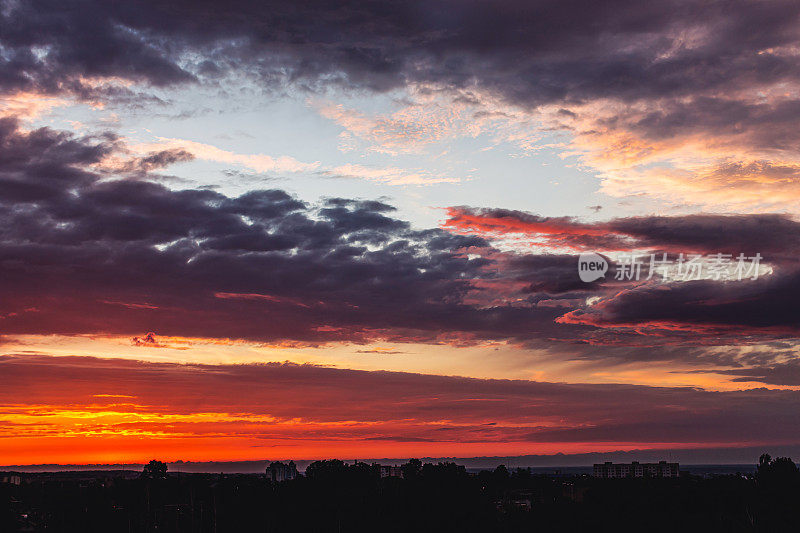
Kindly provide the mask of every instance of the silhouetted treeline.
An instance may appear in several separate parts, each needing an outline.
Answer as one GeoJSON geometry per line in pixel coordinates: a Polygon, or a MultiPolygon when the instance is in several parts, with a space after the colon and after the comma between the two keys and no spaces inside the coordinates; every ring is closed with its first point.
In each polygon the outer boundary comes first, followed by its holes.
{"type": "Polygon", "coordinates": [[[19,474],[22,482],[0,484],[0,531],[119,532],[183,532],[190,533],[243,532],[428,532],[685,531],[800,531],[800,472],[790,458],[773,459],[766,454],[760,459],[756,475],[732,475],[704,478],[686,475],[675,479],[642,478],[606,479],[536,475],[525,469],[510,471],[504,467],[472,475],[455,463],[423,464],[415,459],[388,474],[377,465],[363,463],[349,464],[336,460],[314,462],[296,480],[272,483],[263,475],[168,474],[165,464],[154,460],[141,472],[19,474]]]}

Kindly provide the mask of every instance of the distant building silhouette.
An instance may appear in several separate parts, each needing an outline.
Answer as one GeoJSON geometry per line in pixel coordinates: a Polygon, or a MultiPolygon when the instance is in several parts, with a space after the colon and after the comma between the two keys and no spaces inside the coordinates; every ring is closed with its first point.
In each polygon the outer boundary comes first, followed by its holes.
{"type": "Polygon", "coordinates": [[[271,462],[266,471],[267,476],[271,481],[280,482],[295,479],[298,474],[296,466],[293,461],[290,461],[286,464],[279,462],[271,462]]]}
{"type": "Polygon", "coordinates": [[[679,464],[665,461],[660,461],[657,463],[640,463],[635,461],[629,464],[616,464],[611,462],[607,462],[593,465],[593,476],[598,478],[655,477],[679,477],[679,464]]]}
{"type": "Polygon", "coordinates": [[[398,477],[402,478],[403,474],[402,467],[396,466],[379,465],[380,473],[380,478],[393,477],[398,477]]]}

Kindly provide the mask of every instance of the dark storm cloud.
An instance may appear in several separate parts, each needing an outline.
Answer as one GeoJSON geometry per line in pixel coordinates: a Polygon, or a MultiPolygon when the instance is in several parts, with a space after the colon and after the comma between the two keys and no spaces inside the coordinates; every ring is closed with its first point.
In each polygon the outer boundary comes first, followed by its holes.
{"type": "MultiPolygon", "coordinates": [[[[6,225],[0,230],[0,315],[4,334],[43,333],[105,333],[138,336],[150,331],[163,335],[234,338],[271,342],[367,341],[380,338],[398,341],[466,343],[489,340],[508,340],[534,345],[563,342],[579,345],[617,346],[607,357],[642,358],[622,346],[665,344],[720,344],[744,337],[750,342],[796,336],[798,279],[792,254],[798,249],[798,222],[776,215],[734,216],[635,217],[588,224],[567,217],[549,218],[503,210],[454,209],[451,229],[474,232],[469,236],[439,229],[418,230],[394,216],[394,207],[381,202],[331,198],[317,205],[305,203],[280,190],[252,191],[233,198],[205,189],[172,190],[137,176],[110,180],[106,172],[88,170],[119,149],[112,134],[81,138],[45,128],[24,132],[10,118],[0,122],[0,212],[6,225]],[[761,252],[774,268],[773,274],[755,282],[720,283],[714,282],[640,286],[610,279],[586,285],[578,279],[574,254],[522,254],[497,251],[484,237],[507,231],[547,235],[575,245],[574,237],[587,238],[587,244],[628,242],[646,248],[761,252]],[[668,330],[655,338],[643,334],[640,325],[668,330]],[[601,298],[590,306],[589,297],[601,298]]],[[[182,153],[149,154],[145,159],[159,165],[186,158],[182,153]]],[[[574,356],[587,358],[588,346],[574,356]]]]}
{"type": "Polygon", "coordinates": [[[587,309],[573,311],[563,318],[566,322],[592,324],[600,327],[639,326],[651,326],[656,329],[673,329],[695,334],[740,336],[744,338],[757,337],[761,334],[795,337],[800,333],[800,314],[797,303],[800,292],[800,272],[793,270],[760,280],[722,283],[713,281],[697,281],[670,285],[668,289],[661,286],[638,287],[618,293],[587,309]]]}
{"type": "Polygon", "coordinates": [[[760,252],[772,261],[796,261],[800,248],[800,222],[788,215],[774,214],[730,215],[709,215],[700,214],[675,217],[631,217],[612,220],[606,225],[609,231],[629,236],[635,240],[638,247],[653,248],[669,248],[711,253],[719,252],[723,253],[760,252]]]}
{"type": "MultiPolygon", "coordinates": [[[[518,256],[506,263],[506,275],[531,282],[523,290],[529,292],[533,301],[545,293],[567,300],[590,296],[598,297],[591,305],[578,305],[557,319],[558,323],[590,325],[596,328],[586,338],[588,342],[613,345],[644,342],[675,344],[719,344],[754,343],[777,339],[795,339],[800,332],[797,302],[800,297],[800,272],[797,261],[800,250],[800,222],[786,215],[705,215],[628,217],[590,223],[569,217],[545,217],[518,211],[456,207],[449,210],[449,217],[443,226],[459,233],[482,235],[490,239],[519,239],[523,242],[580,252],[633,251],[640,253],[666,253],[674,260],[677,254],[730,254],[734,259],[740,252],[749,257],[759,253],[772,270],[758,279],[726,282],[703,280],[679,283],[616,281],[614,263],[606,277],[588,286],[574,276],[575,255],[546,255],[518,256]]],[[[618,348],[610,357],[642,357],[618,348]]],[[[731,364],[736,362],[716,354],[718,364],[731,364]]]]}
{"type": "Polygon", "coordinates": [[[18,202],[31,202],[49,199],[63,198],[77,187],[88,185],[98,178],[82,167],[96,163],[114,150],[115,137],[109,133],[95,142],[92,138],[74,138],[70,134],[46,129],[37,130],[25,135],[18,134],[18,121],[12,117],[2,117],[0,122],[0,197],[4,204],[18,202]]]}
{"type": "MultiPolygon", "coordinates": [[[[452,208],[445,227],[491,236],[523,235],[529,238],[542,238],[545,244],[592,252],[610,250],[667,251],[671,253],[730,254],[735,257],[740,253],[750,256],[759,253],[772,268],[772,273],[756,281],[741,281],[722,283],[715,281],[698,281],[665,285],[657,284],[598,284],[606,289],[603,299],[591,306],[573,311],[560,318],[560,322],[588,324],[603,328],[630,328],[651,327],[656,330],[670,331],[674,339],[715,335],[756,339],[760,336],[796,337],[800,323],[797,302],[800,298],[800,272],[797,261],[800,250],[800,222],[786,215],[690,215],[675,217],[629,217],[594,223],[584,223],[568,217],[543,217],[527,213],[495,209],[462,208],[452,208]]],[[[567,275],[563,290],[580,290],[580,285],[567,275]]],[[[535,291],[554,290],[538,280],[529,287],[535,291]]]]}
{"type": "MultiPolygon", "coordinates": [[[[160,334],[250,339],[257,341],[322,342],[328,340],[361,341],[383,336],[408,340],[465,342],[490,338],[526,338],[553,330],[558,309],[503,306],[481,308],[467,303],[466,297],[476,291],[474,280],[498,278],[491,258],[467,255],[468,250],[489,248],[481,237],[455,235],[440,229],[416,230],[392,215],[395,208],[380,202],[332,198],[319,205],[306,204],[280,190],[252,191],[233,198],[208,190],[172,190],[142,178],[114,179],[86,169],[114,151],[113,138],[77,138],[45,128],[23,133],[9,120],[0,131],[0,159],[7,162],[0,170],[0,214],[5,222],[0,234],[0,311],[3,333],[107,333],[137,335],[152,331],[160,334]]],[[[160,162],[184,158],[181,154],[156,154],[147,158],[160,162]]]]}
{"type": "Polygon", "coordinates": [[[771,385],[796,386],[800,386],[800,363],[796,360],[791,360],[786,362],[765,366],[745,368],[726,369],[714,370],[715,373],[733,377],[732,381],[737,382],[756,382],[765,383],[771,385]]]}
{"type": "Polygon", "coordinates": [[[193,154],[181,149],[167,149],[165,150],[155,151],[143,156],[127,161],[120,170],[122,172],[139,172],[145,174],[152,171],[164,168],[175,163],[190,161],[194,159],[193,154]]]}
{"type": "Polygon", "coordinates": [[[794,2],[746,2],[526,1],[340,2],[236,1],[223,3],[207,1],[102,2],[98,0],[67,3],[45,0],[33,2],[4,1],[2,12],[2,73],[0,85],[6,89],[32,89],[48,91],[90,91],[80,76],[119,76],[160,86],[194,81],[197,77],[216,78],[232,70],[257,73],[264,82],[290,81],[309,86],[337,81],[354,86],[385,90],[416,82],[430,82],[454,88],[480,87],[527,106],[560,100],[581,100],[608,96],[629,99],[684,95],[724,88],[729,94],[741,87],[796,79],[797,56],[777,52],[796,43],[799,6],[794,2]]]}

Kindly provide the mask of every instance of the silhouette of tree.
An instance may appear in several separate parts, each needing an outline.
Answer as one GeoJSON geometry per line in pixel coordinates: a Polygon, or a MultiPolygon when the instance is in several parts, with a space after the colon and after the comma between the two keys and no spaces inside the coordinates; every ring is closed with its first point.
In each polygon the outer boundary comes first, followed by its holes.
{"type": "Polygon", "coordinates": [[[510,476],[509,472],[506,466],[501,464],[495,468],[494,473],[495,477],[501,480],[507,480],[510,476]]]}
{"type": "Polygon", "coordinates": [[[405,464],[401,466],[402,471],[404,479],[413,479],[418,477],[422,469],[423,463],[418,459],[415,458],[411,459],[405,464]]]}
{"type": "Polygon", "coordinates": [[[771,456],[767,453],[765,453],[760,456],[759,461],[758,470],[760,471],[763,467],[767,467],[770,465],[771,461],[771,456]]]}
{"type": "Polygon", "coordinates": [[[155,460],[151,460],[148,464],[144,466],[141,477],[148,479],[167,479],[167,467],[166,463],[159,461],[155,460]]]}
{"type": "Polygon", "coordinates": [[[788,483],[794,481],[800,480],[800,470],[790,457],[780,457],[773,459],[767,454],[763,454],[760,458],[757,470],[759,481],[773,483],[788,483]]]}
{"type": "Polygon", "coordinates": [[[336,459],[331,460],[324,460],[311,462],[306,469],[305,474],[309,479],[334,478],[343,475],[347,468],[347,466],[343,461],[336,459]]]}

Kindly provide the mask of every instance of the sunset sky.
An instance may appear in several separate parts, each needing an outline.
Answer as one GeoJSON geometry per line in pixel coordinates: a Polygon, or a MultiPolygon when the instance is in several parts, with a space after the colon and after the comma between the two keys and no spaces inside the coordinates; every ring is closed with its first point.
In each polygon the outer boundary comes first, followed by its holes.
{"type": "Polygon", "coordinates": [[[800,5],[791,1],[700,2],[451,0],[403,1],[0,1],[0,465],[331,458],[480,456],[722,448],[800,447],[800,5]],[[760,257],[760,266],[741,279],[617,279],[621,262],[632,254],[697,257],[707,270],[714,255],[760,257]],[[598,253],[612,265],[604,278],[585,283],[578,275],[579,254],[598,253]]]}

